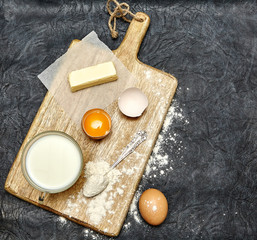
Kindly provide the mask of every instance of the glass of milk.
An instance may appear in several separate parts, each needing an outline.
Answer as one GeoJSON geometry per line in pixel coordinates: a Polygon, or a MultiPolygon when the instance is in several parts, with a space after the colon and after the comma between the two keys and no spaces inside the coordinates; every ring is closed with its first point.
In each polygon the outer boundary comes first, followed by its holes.
{"type": "Polygon", "coordinates": [[[26,145],[22,154],[21,163],[22,171],[26,179],[30,184],[32,186],[42,192],[41,196],[39,197],[39,201],[42,202],[46,193],[58,193],[66,190],[72,186],[78,179],[81,173],[83,166],[83,157],[81,149],[76,141],[66,133],[58,131],[47,131],[39,134],[32,138],[26,145]]]}

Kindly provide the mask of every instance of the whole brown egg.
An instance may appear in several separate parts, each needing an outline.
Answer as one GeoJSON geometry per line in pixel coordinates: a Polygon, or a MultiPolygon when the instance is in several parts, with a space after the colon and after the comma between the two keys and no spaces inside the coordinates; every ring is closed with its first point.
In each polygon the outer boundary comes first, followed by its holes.
{"type": "Polygon", "coordinates": [[[168,211],[168,203],[166,198],[162,192],[156,189],[151,188],[143,192],[139,200],[139,210],[141,215],[146,222],[152,225],[158,225],[162,223],[165,219],[167,215],[168,211]]]}

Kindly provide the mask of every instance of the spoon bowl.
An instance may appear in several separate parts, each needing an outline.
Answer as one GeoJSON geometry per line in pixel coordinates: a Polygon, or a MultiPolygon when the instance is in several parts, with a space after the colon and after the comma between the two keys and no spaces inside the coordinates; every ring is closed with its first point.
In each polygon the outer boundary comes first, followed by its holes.
{"type": "Polygon", "coordinates": [[[103,191],[105,190],[109,183],[109,180],[107,176],[105,175],[97,174],[95,175],[91,175],[87,180],[84,186],[84,189],[83,194],[87,197],[91,197],[95,196],[99,194],[103,191]]]}

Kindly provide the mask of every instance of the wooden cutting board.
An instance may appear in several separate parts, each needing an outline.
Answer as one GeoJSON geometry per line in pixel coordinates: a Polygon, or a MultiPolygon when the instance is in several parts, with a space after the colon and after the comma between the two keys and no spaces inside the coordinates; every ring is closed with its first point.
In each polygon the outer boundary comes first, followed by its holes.
{"type": "Polygon", "coordinates": [[[145,18],[143,22],[133,20],[130,25],[124,39],[118,49],[114,50],[114,53],[137,79],[136,87],[140,88],[147,96],[149,101],[149,105],[147,109],[141,117],[133,119],[124,116],[119,110],[116,101],[105,110],[112,116],[112,131],[110,135],[104,139],[99,141],[93,141],[86,137],[79,126],[73,124],[64,111],[56,102],[48,91],[39,109],[23,143],[9,172],[5,185],[6,190],[17,197],[43,208],[67,218],[82,225],[90,228],[109,236],[118,236],[130,206],[133,197],[143,174],[149,158],[166,115],[169,108],[177,86],[177,80],[171,75],[144,64],[138,60],[137,56],[141,43],[150,24],[150,19],[145,13],[137,13],[138,16],[145,18]],[[89,161],[95,161],[101,156],[108,160],[111,165],[114,162],[135,133],[140,130],[146,130],[148,134],[147,140],[138,147],[135,152],[130,155],[121,163],[115,168],[120,169],[133,169],[133,174],[122,174],[116,187],[111,194],[115,197],[111,208],[102,219],[100,223],[96,224],[89,217],[86,213],[87,207],[91,200],[84,198],[81,192],[85,181],[84,170],[78,181],[69,189],[61,193],[55,194],[47,194],[43,204],[38,203],[38,199],[40,192],[30,186],[23,176],[21,169],[21,154],[26,143],[35,135],[46,130],[57,130],[65,132],[73,137],[79,144],[82,150],[85,164],[89,161]],[[122,186],[123,193],[116,194],[117,188],[122,186]]]}

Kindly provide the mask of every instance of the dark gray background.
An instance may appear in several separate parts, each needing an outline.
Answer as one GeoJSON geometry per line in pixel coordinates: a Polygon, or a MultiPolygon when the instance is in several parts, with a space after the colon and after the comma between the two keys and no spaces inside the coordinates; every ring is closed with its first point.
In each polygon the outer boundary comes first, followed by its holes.
{"type": "MultiPolygon", "coordinates": [[[[137,1],[127,1],[134,12],[141,11],[147,13],[151,19],[151,24],[139,52],[139,59],[145,63],[173,74],[178,80],[179,85],[174,98],[178,115],[183,113],[183,121],[178,117],[173,119],[168,127],[160,133],[162,137],[159,143],[162,155],[168,155],[169,166],[174,168],[163,177],[157,174],[155,178],[145,175],[140,184],[141,191],[151,187],[159,188],[167,197],[169,204],[169,212],[166,220],[160,227],[151,227],[143,221],[138,223],[130,213],[124,222],[129,228],[123,228],[118,239],[257,239],[257,181],[256,177],[257,169],[256,145],[257,115],[256,103],[257,97],[257,64],[256,60],[257,46],[257,6],[256,1],[247,0],[243,1],[167,1],[137,1]],[[174,132],[177,137],[176,141],[171,140],[174,132]]],[[[84,227],[69,221],[63,223],[57,215],[41,209],[11,195],[4,190],[4,184],[11,166],[47,90],[36,76],[66,51],[72,39],[83,37],[93,30],[98,34],[100,39],[112,49],[117,48],[124,37],[128,24],[118,20],[119,39],[115,40],[111,38],[107,24],[109,16],[105,8],[106,1],[35,1],[0,1],[0,180],[0,239],[109,239],[91,231],[87,232],[84,227]]]]}

